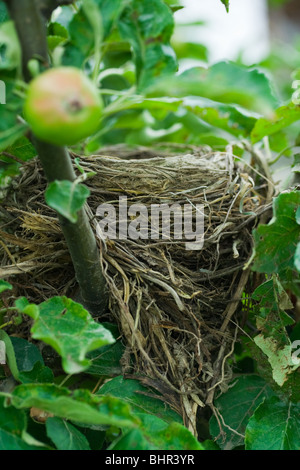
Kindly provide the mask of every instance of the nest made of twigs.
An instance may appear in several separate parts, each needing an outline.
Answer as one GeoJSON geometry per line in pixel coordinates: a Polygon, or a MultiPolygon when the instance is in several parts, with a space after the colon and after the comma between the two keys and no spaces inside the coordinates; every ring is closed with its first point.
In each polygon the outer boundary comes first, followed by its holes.
{"type": "MultiPolygon", "coordinates": [[[[80,157],[80,165],[86,172],[94,171],[95,175],[86,182],[91,192],[87,209],[96,233],[96,208],[103,203],[111,203],[118,212],[119,196],[127,196],[128,204],[142,204],[149,209],[152,204],[190,204],[195,214],[196,205],[204,205],[204,246],[198,250],[189,250],[183,240],[168,239],[98,240],[101,262],[109,293],[109,305],[108,318],[118,323],[127,351],[123,359],[124,373],[138,374],[145,383],[157,389],[169,403],[183,415],[188,426],[196,434],[196,409],[212,402],[214,391],[231,378],[226,359],[232,352],[238,329],[238,321],[232,317],[237,310],[248,276],[248,269],[244,269],[252,251],[252,229],[266,205],[266,180],[246,166],[236,162],[230,153],[207,153],[200,151],[188,154],[154,157],[145,150],[140,154],[136,151],[133,160],[128,153],[124,159],[112,154],[87,157],[80,157]]],[[[12,281],[18,295],[26,295],[29,300],[40,302],[54,295],[71,295],[76,288],[74,273],[56,215],[44,202],[45,181],[38,159],[25,163],[20,176],[14,181],[1,207],[0,254],[1,263],[0,276],[12,281]]]]}

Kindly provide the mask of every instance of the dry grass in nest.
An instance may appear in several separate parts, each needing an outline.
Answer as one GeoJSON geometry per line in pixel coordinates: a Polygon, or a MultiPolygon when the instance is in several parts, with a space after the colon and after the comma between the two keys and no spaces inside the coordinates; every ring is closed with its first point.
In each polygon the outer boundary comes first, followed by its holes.
{"type": "MultiPolygon", "coordinates": [[[[95,228],[95,216],[98,205],[104,202],[113,204],[118,210],[119,196],[127,196],[129,204],[139,203],[149,207],[153,204],[203,204],[205,216],[204,224],[205,230],[204,247],[200,250],[187,250],[184,242],[172,239],[166,240],[112,240],[99,243],[102,265],[109,290],[109,318],[118,323],[127,351],[123,359],[124,374],[138,374],[143,382],[157,389],[170,404],[184,416],[186,425],[196,434],[196,408],[211,405],[215,391],[226,384],[231,375],[226,359],[232,353],[238,330],[238,320],[235,316],[248,278],[248,269],[243,269],[252,253],[252,228],[270,200],[270,185],[263,175],[237,163],[229,153],[205,153],[200,150],[189,154],[153,157],[153,152],[135,150],[134,157],[128,153],[119,158],[114,154],[121,151],[117,148],[108,150],[108,155],[81,157],[80,164],[87,171],[93,171],[97,174],[86,182],[91,191],[88,210],[95,228]],[[134,367],[130,361],[130,355],[135,356],[134,367]]],[[[0,252],[1,262],[0,277],[4,277],[14,283],[16,295],[26,295],[30,301],[40,302],[54,295],[72,295],[76,287],[73,270],[55,213],[44,202],[45,181],[37,159],[24,164],[21,175],[14,182],[1,208],[3,222],[0,233],[0,252]]]]}

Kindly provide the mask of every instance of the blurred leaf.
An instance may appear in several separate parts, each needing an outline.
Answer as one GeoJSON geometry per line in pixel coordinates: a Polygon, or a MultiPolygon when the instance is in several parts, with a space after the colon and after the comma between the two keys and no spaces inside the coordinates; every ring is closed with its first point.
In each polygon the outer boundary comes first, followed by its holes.
{"type": "Polygon", "coordinates": [[[173,15],[170,10],[162,0],[153,0],[150,2],[141,2],[138,0],[133,0],[123,11],[118,23],[118,27],[122,38],[130,43],[133,49],[137,80],[139,89],[143,89],[150,84],[160,76],[167,74],[173,73],[177,70],[176,56],[170,44],[170,40],[174,25],[173,15]]]}
{"type": "Polygon", "coordinates": [[[0,132],[0,151],[4,150],[8,147],[13,145],[17,140],[23,136],[25,132],[28,128],[28,126],[23,124],[16,124],[15,126],[0,132]]]}
{"type": "Polygon", "coordinates": [[[221,0],[221,1],[224,5],[225,7],[227,12],[229,12],[229,0],[221,0]]]}
{"type": "Polygon", "coordinates": [[[23,100],[15,91],[16,87],[15,82],[10,79],[5,81],[6,95],[6,105],[4,106],[0,105],[0,143],[2,151],[5,147],[5,137],[7,140],[7,146],[12,144],[21,134],[16,137],[15,136],[21,128],[25,131],[25,125],[17,123],[17,116],[22,112],[23,100]],[[9,139],[13,137],[14,137],[10,143],[9,139]]]}
{"type": "Polygon", "coordinates": [[[208,52],[207,47],[202,44],[190,42],[177,41],[172,41],[172,45],[176,53],[177,59],[194,59],[206,62],[208,61],[208,52]]]}
{"type": "Polygon", "coordinates": [[[256,143],[266,136],[272,135],[286,128],[296,121],[300,120],[300,108],[294,104],[290,103],[289,105],[283,106],[277,109],[273,115],[272,119],[268,119],[262,118],[258,120],[251,134],[252,143],[256,143]]]}
{"type": "Polygon", "coordinates": [[[239,65],[232,62],[220,62],[208,68],[198,67],[191,68],[178,75],[158,80],[146,90],[148,96],[154,97],[159,95],[168,96],[184,97],[189,96],[199,96],[223,103],[240,105],[246,109],[252,110],[264,114],[268,114],[273,112],[274,107],[278,106],[278,101],[274,96],[271,84],[269,80],[265,74],[257,69],[239,65]]]}
{"type": "Polygon", "coordinates": [[[122,428],[132,428],[137,426],[138,421],[132,414],[128,405],[121,400],[110,396],[99,397],[92,394],[87,390],[78,389],[74,391],[52,384],[23,384],[16,387],[13,391],[11,397],[11,401],[12,405],[19,409],[35,407],[49,413],[53,413],[57,417],[63,418],[87,425],[101,425],[116,426],[122,428]]]}
{"type": "Polygon", "coordinates": [[[8,12],[5,4],[2,0],[0,3],[0,24],[5,22],[9,20],[9,17],[8,12]]]}
{"type": "Polygon", "coordinates": [[[77,220],[77,213],[84,205],[90,193],[90,191],[87,186],[66,180],[55,181],[50,183],[45,193],[45,197],[47,204],[61,215],[74,224],[77,220]]]}
{"type": "Polygon", "coordinates": [[[300,233],[300,227],[296,221],[296,211],[300,204],[300,191],[292,191],[281,194],[274,199],[273,206],[273,217],[268,225],[260,225],[253,233],[255,244],[255,254],[253,268],[254,271],[270,274],[275,273],[281,273],[285,271],[289,268],[293,269],[294,265],[294,257],[297,245],[299,241],[300,233]]]}
{"type": "Polygon", "coordinates": [[[294,262],[295,267],[299,273],[300,271],[300,241],[297,245],[295,253],[294,262]]]}
{"type": "Polygon", "coordinates": [[[15,69],[20,67],[21,61],[21,51],[19,42],[15,27],[13,21],[8,21],[1,24],[0,20],[0,70],[9,69],[7,70],[15,69]]]}
{"type": "Polygon", "coordinates": [[[2,279],[0,279],[0,293],[6,290],[11,290],[13,287],[9,282],[5,281],[2,279]]]}
{"type": "Polygon", "coordinates": [[[196,100],[187,99],[185,102],[186,107],[191,110],[204,121],[213,126],[224,130],[237,137],[245,137],[249,136],[257,120],[257,117],[237,106],[227,105],[203,99],[194,99],[196,100]]]}
{"type": "Polygon", "coordinates": [[[246,431],[246,450],[300,450],[300,405],[282,401],[274,397],[261,403],[249,421],[246,431]]]}
{"type": "MultiPolygon", "coordinates": [[[[23,137],[18,138],[13,144],[6,147],[5,151],[10,154],[24,161],[24,162],[36,156],[37,154],[35,147],[32,144],[25,136],[21,136],[23,137]]],[[[0,155],[1,160],[9,162],[13,161],[8,157],[2,156],[1,156],[0,155]]]]}
{"type": "Polygon", "coordinates": [[[274,395],[272,389],[262,378],[257,375],[242,375],[235,380],[227,392],[222,394],[215,400],[214,404],[221,418],[222,429],[220,430],[218,422],[214,415],[210,421],[210,432],[213,438],[215,438],[218,445],[224,450],[230,450],[240,445],[244,445],[244,435],[246,427],[250,418],[259,404],[266,398],[274,395]]]}
{"type": "Polygon", "coordinates": [[[56,16],[55,21],[57,23],[64,27],[67,31],[70,23],[75,14],[75,9],[69,6],[64,6],[64,5],[59,8],[59,14],[56,16]]]}
{"type": "Polygon", "coordinates": [[[59,450],[90,450],[89,444],[85,436],[74,426],[68,422],[60,418],[53,418],[51,417],[46,420],[46,428],[48,437],[53,441],[58,451],[59,450]]]}
{"type": "MultiPolygon", "coordinates": [[[[39,316],[35,320],[31,332],[33,338],[41,340],[53,347],[62,358],[62,362],[64,369],[68,374],[72,374],[80,372],[86,369],[90,366],[90,361],[85,357],[88,352],[115,341],[111,333],[100,324],[95,322],[87,311],[79,304],[65,297],[54,297],[39,305],[39,316]]],[[[30,311],[26,313],[30,316],[30,311]]]]}

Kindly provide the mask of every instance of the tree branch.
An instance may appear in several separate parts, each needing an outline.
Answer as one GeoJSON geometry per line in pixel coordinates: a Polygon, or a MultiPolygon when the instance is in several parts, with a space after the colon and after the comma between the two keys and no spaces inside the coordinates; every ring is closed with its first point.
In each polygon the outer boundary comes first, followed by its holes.
{"type": "MultiPolygon", "coordinates": [[[[72,223],[58,215],[63,233],[65,237],[74,267],[81,294],[82,302],[93,315],[102,315],[106,308],[105,280],[101,269],[100,260],[96,239],[91,227],[86,211],[83,209],[78,212],[78,222],[72,223]]],[[[28,61],[37,56],[41,58],[48,65],[48,56],[46,26],[41,12],[46,3],[54,7],[59,4],[72,3],[67,1],[29,0],[6,0],[10,15],[16,26],[22,50],[22,62],[24,79],[29,82],[31,78],[28,66],[28,61]]],[[[45,174],[49,183],[55,180],[65,180],[74,181],[75,174],[67,147],[54,146],[41,141],[33,136],[35,145],[45,174]]]]}
{"type": "Polygon", "coordinates": [[[31,78],[27,63],[33,58],[37,57],[42,60],[45,66],[49,66],[47,43],[46,26],[42,20],[37,0],[24,0],[20,1],[12,0],[5,0],[11,17],[14,21],[18,36],[20,41],[22,52],[22,67],[24,79],[28,82],[31,78]]]}

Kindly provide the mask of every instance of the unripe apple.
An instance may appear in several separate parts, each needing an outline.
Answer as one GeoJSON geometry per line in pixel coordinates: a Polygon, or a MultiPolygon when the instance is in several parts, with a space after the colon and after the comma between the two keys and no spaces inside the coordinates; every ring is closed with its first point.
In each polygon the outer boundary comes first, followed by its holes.
{"type": "Polygon", "coordinates": [[[74,67],[60,67],[50,69],[42,73],[32,80],[29,85],[24,105],[24,116],[31,128],[34,135],[41,140],[56,145],[71,145],[75,144],[94,133],[99,127],[102,115],[103,105],[97,89],[91,80],[80,70],[74,67]]]}

